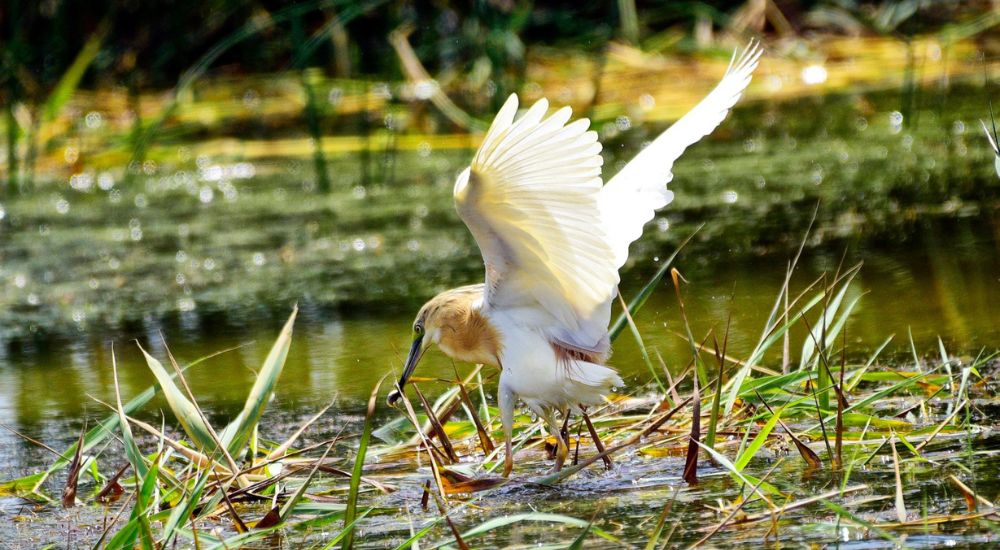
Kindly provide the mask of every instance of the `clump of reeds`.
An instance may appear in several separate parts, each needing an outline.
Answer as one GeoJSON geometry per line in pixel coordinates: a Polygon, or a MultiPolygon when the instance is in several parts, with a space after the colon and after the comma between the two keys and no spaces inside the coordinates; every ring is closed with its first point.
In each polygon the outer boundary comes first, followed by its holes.
{"type": "Polygon", "coordinates": [[[158,383],[125,403],[117,385],[117,365],[112,353],[116,403],[107,404],[111,414],[84,434],[44,472],[0,484],[0,493],[11,491],[36,500],[50,501],[43,488],[47,480],[60,469],[69,471],[61,497],[62,507],[72,507],[80,503],[103,505],[115,510],[94,547],[125,548],[167,548],[181,538],[198,547],[235,548],[257,541],[282,529],[342,521],[342,527],[327,545],[351,545],[354,525],[372,510],[359,510],[358,501],[362,482],[384,492],[390,490],[387,486],[361,476],[365,450],[371,431],[371,404],[352,472],[339,469],[345,457],[331,457],[331,451],[343,440],[340,436],[307,447],[295,448],[298,438],[330,408],[322,409],[282,442],[269,444],[259,436],[259,425],[282,371],[292,338],[292,330],[297,311],[293,312],[260,369],[241,412],[220,431],[212,426],[186,381],[183,371],[211,357],[181,367],[167,350],[169,369],[145,350],[141,350],[158,383]],[[124,452],[110,461],[123,463],[99,490],[85,497],[78,492],[81,471],[97,468],[96,458],[118,437],[124,452]],[[172,439],[165,430],[131,416],[158,393],[164,396],[186,438],[172,439]],[[306,493],[321,472],[344,484],[348,496],[342,502],[306,493]],[[133,430],[145,432],[155,440],[155,450],[141,450],[133,430]],[[221,537],[212,534],[220,529],[232,535],[221,537]]]}
{"type": "MultiPolygon", "coordinates": [[[[914,513],[907,505],[903,472],[912,464],[927,463],[926,450],[936,441],[961,438],[971,447],[979,429],[971,423],[969,393],[980,378],[979,369],[998,354],[982,353],[971,361],[961,361],[939,346],[939,360],[921,360],[911,342],[914,363],[901,370],[876,368],[890,338],[862,362],[850,361],[846,343],[849,318],[862,294],[852,289],[860,265],[838,271],[793,294],[791,282],[798,255],[793,261],[756,346],[744,360],[727,353],[728,332],[695,336],[683,311],[683,279],[673,266],[675,253],[624,308],[611,333],[617,339],[627,326],[639,345],[653,381],[565,423],[566,432],[575,434],[572,462],[558,472],[541,475],[526,473],[545,470],[547,440],[541,421],[522,418],[515,432],[515,452],[519,453],[514,482],[546,486],[564,483],[586,469],[614,469],[614,459],[627,452],[651,459],[685,456],[682,481],[689,486],[701,483],[706,470],[731,476],[735,489],[715,524],[695,527],[684,536],[698,545],[734,526],[762,528],[762,537],[775,536],[790,511],[812,506],[831,512],[837,524],[853,525],[871,535],[896,541],[899,532],[914,527],[998,517],[993,503],[956,475],[947,478],[967,505],[967,513],[914,513]],[[691,352],[679,375],[654,364],[632,319],[667,273],[671,274],[691,352]],[[773,476],[780,464],[796,460],[807,476],[826,472],[836,483],[821,493],[793,489],[773,476]],[[893,494],[879,495],[876,488],[850,479],[880,454],[891,457],[894,473],[893,494]],[[790,329],[800,325],[806,331],[797,366],[791,363],[790,329]],[[761,473],[760,463],[779,454],[782,446],[795,451],[761,473]],[[865,507],[883,501],[892,501],[890,518],[865,507]]],[[[623,542],[600,522],[557,514],[532,512],[497,516],[461,530],[453,517],[474,498],[512,482],[493,474],[503,461],[495,441],[501,432],[497,412],[484,395],[492,373],[476,368],[464,377],[458,375],[433,401],[423,393],[431,379],[413,378],[414,403],[404,397],[400,416],[374,428],[379,386],[372,391],[358,447],[347,450],[341,437],[296,449],[298,439],[327,409],[318,412],[283,442],[268,444],[259,435],[260,423],[285,361],[292,338],[294,311],[264,362],[241,412],[221,430],[211,426],[184,378],[184,371],[209,357],[181,368],[167,351],[168,366],[142,351],[158,384],[125,402],[117,388],[117,364],[112,363],[117,392],[109,416],[85,433],[44,472],[0,484],[0,490],[50,502],[43,485],[56,471],[68,471],[60,502],[67,507],[81,503],[106,505],[112,515],[96,546],[164,548],[180,539],[197,547],[234,548],[281,531],[339,522],[340,528],[322,544],[350,547],[357,541],[354,528],[376,509],[375,499],[362,486],[388,493],[400,472],[366,470],[366,461],[394,459],[413,466],[403,478],[423,487],[422,507],[438,511],[398,547],[403,549],[434,535],[465,549],[476,538],[518,522],[546,522],[578,527],[568,545],[579,548],[589,536],[623,542]],[[164,396],[185,436],[180,440],[132,416],[158,392],[164,396]],[[123,452],[101,489],[83,497],[78,490],[81,473],[97,467],[96,458],[118,438],[123,452]],[[155,444],[142,450],[133,431],[147,433],[155,444]],[[418,473],[416,464],[430,464],[430,478],[418,473]],[[320,479],[325,489],[310,492],[320,479]]],[[[678,527],[665,528],[674,502],[670,499],[651,522],[646,548],[667,545],[678,527]]]]}

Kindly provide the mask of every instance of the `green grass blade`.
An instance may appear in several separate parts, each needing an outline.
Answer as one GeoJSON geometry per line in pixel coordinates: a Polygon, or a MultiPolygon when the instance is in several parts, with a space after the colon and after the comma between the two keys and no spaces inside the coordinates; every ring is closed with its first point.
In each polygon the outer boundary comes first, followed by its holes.
{"type": "Polygon", "coordinates": [[[584,543],[589,534],[591,529],[593,525],[593,521],[587,525],[577,538],[571,543],[567,550],[582,550],[585,548],[584,543]]]}
{"type": "Polygon", "coordinates": [[[121,549],[134,548],[137,539],[142,538],[141,545],[145,548],[153,542],[145,539],[151,538],[149,533],[147,511],[153,503],[160,460],[159,454],[153,461],[146,475],[141,478],[141,483],[136,493],[136,501],[133,507],[130,519],[108,542],[106,548],[121,549]]]}
{"type": "MultiPolygon", "coordinates": [[[[666,259],[658,270],[654,275],[643,287],[636,296],[629,301],[626,309],[633,318],[645,304],[671,266],[673,262],[679,254],[704,225],[703,223],[690,235],[682,241],[675,251],[666,259]]],[[[612,343],[628,325],[628,318],[623,311],[617,318],[608,333],[612,343]]]]}
{"type": "Polygon", "coordinates": [[[765,333],[756,347],[751,353],[749,358],[740,368],[732,379],[725,386],[728,390],[723,415],[728,416],[731,412],[739,393],[740,389],[750,372],[751,367],[760,361],[768,349],[776,342],[806,313],[822,300],[823,294],[819,293],[799,310],[795,315],[790,317],[787,322],[771,330],[766,329],[765,333]]]}
{"type": "Polygon", "coordinates": [[[344,520],[345,526],[343,530],[344,534],[343,548],[347,550],[353,547],[354,539],[354,528],[360,484],[368,445],[371,438],[374,412],[380,387],[385,378],[384,376],[375,386],[370,396],[363,430],[352,472],[344,520]]]}
{"type": "Polygon", "coordinates": [[[149,368],[156,378],[161,388],[170,408],[186,433],[191,439],[194,444],[204,451],[211,452],[215,447],[215,443],[210,431],[197,408],[176,385],[170,375],[160,362],[146,352],[140,345],[139,347],[145,358],[149,368]]]}
{"type": "MultiPolygon", "coordinates": [[[[717,451],[699,442],[695,442],[704,450],[720,465],[724,467],[737,482],[751,488],[756,487],[758,491],[763,491],[776,496],[783,496],[781,492],[772,485],[763,481],[742,473],[729,459],[717,451]]],[[[766,500],[762,492],[758,494],[766,500]]]]}
{"type": "Polygon", "coordinates": [[[742,471],[763,445],[779,420],[784,408],[779,407],[750,443],[739,455],[734,463],[734,468],[738,471],[742,471]]]}
{"type": "Polygon", "coordinates": [[[70,66],[62,76],[45,102],[43,110],[44,119],[50,121],[55,119],[76,90],[86,70],[97,56],[109,28],[106,20],[98,29],[84,44],[70,66]]]}
{"type": "Polygon", "coordinates": [[[369,508],[356,516],[351,522],[347,523],[341,531],[323,547],[323,550],[327,550],[331,549],[343,540],[354,528],[356,524],[370,513],[374,508],[369,508]]]}
{"type": "Polygon", "coordinates": [[[111,355],[116,402],[116,408],[121,428],[123,445],[124,445],[126,456],[137,476],[141,478],[145,477],[148,471],[144,458],[135,442],[134,437],[123,406],[118,378],[117,364],[113,345],[111,355]]]}
{"type": "Polygon", "coordinates": [[[298,310],[296,305],[265,360],[263,365],[248,396],[243,409],[234,421],[229,424],[220,436],[222,443],[233,456],[238,455],[249,440],[254,430],[261,418],[284,366],[290,346],[294,324],[298,310]]]}
{"type": "Polygon", "coordinates": [[[831,331],[841,304],[849,289],[852,282],[858,271],[854,270],[846,279],[822,313],[819,319],[812,328],[811,335],[807,335],[803,342],[800,359],[799,370],[807,370],[815,365],[818,360],[817,351],[818,344],[822,338],[824,346],[833,341],[831,336],[835,337],[835,333],[831,331]]]}
{"type": "MultiPolygon", "coordinates": [[[[212,476],[212,469],[203,469],[199,475],[192,489],[172,511],[162,531],[162,547],[166,548],[174,535],[177,528],[185,524],[200,502],[202,493],[207,482],[212,476]]],[[[219,490],[225,490],[224,487],[219,490]]]]}
{"type": "MultiPolygon", "coordinates": [[[[662,392],[666,392],[667,388],[658,375],[656,369],[653,365],[641,335],[626,307],[622,315],[625,317],[630,330],[640,350],[640,354],[653,378],[662,392]]],[[[619,299],[624,307],[624,302],[619,295],[619,299]]]]}
{"type": "MultiPolygon", "coordinates": [[[[38,494],[40,488],[50,475],[65,468],[69,463],[76,450],[77,444],[73,442],[46,471],[41,474],[35,474],[9,482],[15,486],[22,486],[30,479],[35,481],[29,493],[38,494]]],[[[118,412],[113,412],[98,423],[95,427],[88,431],[84,438],[84,453],[106,440],[120,424],[118,412]]],[[[153,384],[123,406],[126,415],[131,414],[149,402],[161,389],[159,384],[153,384]]],[[[204,356],[188,364],[183,370],[190,368],[220,354],[235,349],[232,348],[204,356]]],[[[177,375],[172,374],[171,379],[177,375]]]]}
{"type": "Polygon", "coordinates": [[[292,495],[282,506],[279,512],[280,522],[284,522],[288,520],[294,508],[304,495],[317,473],[336,443],[336,439],[330,443],[320,459],[314,466],[308,476],[292,495]]]}
{"type": "Polygon", "coordinates": [[[853,391],[860,382],[867,371],[874,363],[883,351],[893,339],[895,335],[889,335],[870,357],[866,363],[862,368],[858,369],[856,373],[852,375],[849,381],[844,383],[846,387],[842,389],[845,393],[853,391]]]}

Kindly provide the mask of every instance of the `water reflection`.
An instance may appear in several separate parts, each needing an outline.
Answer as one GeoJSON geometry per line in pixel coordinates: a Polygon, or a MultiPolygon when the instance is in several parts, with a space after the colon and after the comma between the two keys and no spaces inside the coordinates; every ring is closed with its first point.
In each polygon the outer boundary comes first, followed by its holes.
{"type": "MultiPolygon", "coordinates": [[[[0,354],[0,422],[30,430],[51,419],[104,412],[88,395],[107,401],[113,397],[110,364],[112,342],[119,361],[123,394],[131,397],[153,382],[133,340],[163,358],[163,337],[181,364],[223,349],[236,348],[194,369],[188,378],[203,403],[220,414],[232,413],[245,395],[289,308],[279,304],[262,304],[255,308],[228,313],[184,311],[162,317],[148,315],[139,323],[107,327],[39,343],[29,340],[0,354]]],[[[1000,320],[996,306],[1000,301],[997,218],[984,217],[921,221],[904,243],[834,241],[806,252],[792,292],[844,263],[866,262],[856,282],[856,292],[865,293],[847,330],[850,355],[859,360],[893,333],[897,337],[889,352],[906,359],[909,355],[908,330],[921,353],[936,357],[938,336],[950,351],[971,355],[1000,341],[1000,320]]],[[[380,376],[400,367],[406,347],[413,312],[398,307],[376,317],[328,310],[305,297],[288,361],[278,392],[280,407],[317,406],[337,397],[345,410],[356,407],[380,376]]],[[[690,283],[683,289],[695,335],[724,330],[727,317],[732,314],[729,348],[732,355],[745,357],[757,341],[783,277],[788,253],[734,259],[708,242],[693,245],[676,263],[690,283]]],[[[688,361],[688,350],[673,292],[665,284],[636,319],[648,347],[658,352],[671,369],[681,369],[688,361]]],[[[648,375],[633,341],[626,333],[616,344],[612,362],[632,384],[644,382],[648,375]]],[[[441,354],[431,353],[421,368],[424,375],[453,378],[453,364],[441,354]]],[[[626,295],[637,290],[657,263],[650,260],[628,272],[622,286],[626,295]]],[[[805,327],[798,327],[792,335],[793,353],[804,339],[805,327]]]]}

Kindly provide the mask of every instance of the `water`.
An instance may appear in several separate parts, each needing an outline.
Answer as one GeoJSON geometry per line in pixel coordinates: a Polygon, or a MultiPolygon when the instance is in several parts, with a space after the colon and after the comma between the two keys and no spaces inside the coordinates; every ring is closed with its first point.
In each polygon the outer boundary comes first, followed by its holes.
{"type": "MultiPolygon", "coordinates": [[[[317,194],[308,160],[292,155],[246,161],[237,155],[200,155],[195,141],[179,145],[177,158],[155,162],[145,174],[126,177],[122,171],[95,172],[74,186],[53,185],[3,203],[0,234],[0,423],[63,449],[84,422],[108,413],[97,400],[112,400],[111,348],[118,358],[123,397],[133,396],[153,382],[134,341],[163,358],[164,340],[181,363],[234,347],[191,372],[189,379],[201,402],[220,423],[239,407],[269,347],[295,302],[301,308],[291,352],[273,404],[272,429],[280,430],[335,399],[337,406],[318,431],[355,421],[372,385],[386,373],[399,371],[408,346],[409,328],[418,306],[437,291],[481,279],[481,262],[472,240],[450,206],[453,175],[468,161],[469,150],[451,145],[330,158],[335,190],[317,194]]],[[[899,125],[897,93],[850,95],[740,108],[717,138],[691,149],[675,169],[676,202],[650,224],[623,273],[622,294],[631,297],[684,238],[705,224],[674,263],[689,282],[682,291],[693,331],[698,338],[713,330],[721,337],[731,316],[728,354],[744,359],[756,343],[818,201],[818,216],[793,283],[793,293],[841,266],[865,263],[848,298],[862,296],[846,332],[851,360],[863,359],[893,335],[882,361],[892,364],[911,358],[910,334],[918,355],[938,357],[938,338],[949,352],[967,357],[996,349],[1000,338],[1000,219],[997,180],[985,138],[971,129],[982,112],[979,90],[958,87],[946,97],[947,109],[928,105],[914,126],[899,125]]],[[[567,510],[561,493],[543,498],[543,508],[583,517],[612,500],[619,518],[657,511],[674,482],[661,480],[638,492],[623,479],[642,479],[659,466],[636,462],[606,486],[572,486],[607,494],[587,507],[567,510]]],[[[676,373],[690,357],[675,293],[666,280],[636,319],[645,342],[676,373]]],[[[35,470],[50,458],[7,431],[0,431],[0,478],[35,470]]],[[[632,388],[649,380],[649,374],[629,333],[616,342],[612,362],[632,388]]],[[[656,129],[641,128],[605,138],[608,170],[639,147],[656,129]]],[[[449,379],[469,369],[433,352],[422,363],[418,374],[449,379]]],[[[802,346],[805,327],[792,331],[792,358],[802,346]]],[[[515,491],[499,498],[513,508],[523,495],[515,491]]],[[[697,497],[691,495],[690,518],[703,516],[697,497]]],[[[143,414],[155,419],[163,403],[154,400],[143,414]]],[[[984,458],[984,470],[996,471],[995,459],[984,458]]]]}

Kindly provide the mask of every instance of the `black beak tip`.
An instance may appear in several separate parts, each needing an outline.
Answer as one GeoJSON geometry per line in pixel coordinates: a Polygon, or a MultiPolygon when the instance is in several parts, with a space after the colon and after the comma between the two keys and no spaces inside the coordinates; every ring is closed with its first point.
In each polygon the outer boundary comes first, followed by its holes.
{"type": "Polygon", "coordinates": [[[401,397],[401,393],[397,390],[393,390],[388,394],[387,401],[388,406],[394,406],[400,401],[401,397]]]}

